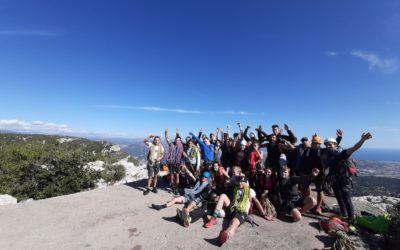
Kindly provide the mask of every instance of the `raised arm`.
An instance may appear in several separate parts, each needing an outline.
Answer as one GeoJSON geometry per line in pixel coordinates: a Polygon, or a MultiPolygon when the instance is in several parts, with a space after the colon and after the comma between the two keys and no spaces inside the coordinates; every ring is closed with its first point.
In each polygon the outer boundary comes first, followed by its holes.
{"type": "Polygon", "coordinates": [[[168,132],[168,128],[166,128],[165,131],[165,139],[168,145],[170,144],[170,142],[168,132]]]}
{"type": "Polygon", "coordinates": [[[240,133],[240,139],[243,138],[243,130],[240,122],[237,122],[238,127],[240,132],[239,135],[240,133]]]}
{"type": "Polygon", "coordinates": [[[250,141],[250,138],[247,136],[248,130],[252,127],[248,125],[244,131],[243,136],[246,141],[250,141]]]}
{"type": "Polygon", "coordinates": [[[367,133],[363,133],[361,136],[361,139],[352,147],[346,150],[348,156],[350,156],[362,146],[365,141],[371,139],[372,137],[372,136],[368,131],[367,133]]]}
{"type": "Polygon", "coordinates": [[[150,139],[155,137],[153,136],[155,135],[150,134],[149,136],[144,139],[144,143],[148,146],[150,145],[150,139]]]}
{"type": "Polygon", "coordinates": [[[340,129],[337,129],[336,132],[337,138],[336,136],[337,145],[339,146],[340,143],[342,139],[343,133],[344,132],[340,129]]]}
{"type": "Polygon", "coordinates": [[[202,129],[199,129],[198,138],[201,138],[203,131],[202,129]]]}
{"type": "Polygon", "coordinates": [[[287,132],[289,136],[288,139],[290,142],[295,142],[297,139],[293,133],[290,129],[288,125],[288,124],[285,123],[284,126],[284,128],[287,132]]]}
{"type": "Polygon", "coordinates": [[[189,133],[195,141],[197,141],[200,146],[200,148],[202,148],[206,147],[205,143],[197,137],[191,132],[189,133]]]}
{"type": "Polygon", "coordinates": [[[262,126],[260,124],[259,126],[256,130],[258,135],[257,134],[259,142],[261,143],[267,140],[268,140],[268,134],[262,130],[262,126]]]}

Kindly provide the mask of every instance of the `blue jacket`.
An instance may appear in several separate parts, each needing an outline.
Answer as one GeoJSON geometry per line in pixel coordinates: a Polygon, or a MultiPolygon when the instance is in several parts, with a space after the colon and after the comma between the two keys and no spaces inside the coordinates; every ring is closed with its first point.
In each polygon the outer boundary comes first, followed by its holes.
{"type": "Polygon", "coordinates": [[[189,133],[192,137],[195,140],[199,143],[202,155],[202,158],[206,161],[212,162],[214,159],[214,146],[213,144],[207,145],[201,140],[192,133],[189,133]]]}
{"type": "Polygon", "coordinates": [[[187,199],[192,200],[193,200],[200,195],[203,190],[209,185],[209,181],[203,182],[198,181],[195,185],[195,187],[191,189],[184,188],[184,195],[187,199]]]}

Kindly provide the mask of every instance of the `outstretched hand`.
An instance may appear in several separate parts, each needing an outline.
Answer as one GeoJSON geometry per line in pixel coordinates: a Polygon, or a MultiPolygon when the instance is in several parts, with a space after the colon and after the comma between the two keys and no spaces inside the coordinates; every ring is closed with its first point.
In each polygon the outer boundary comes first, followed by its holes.
{"type": "Polygon", "coordinates": [[[284,126],[284,128],[287,132],[289,129],[289,128],[288,124],[285,123],[284,126]]]}
{"type": "Polygon", "coordinates": [[[342,137],[343,133],[343,130],[339,129],[337,129],[336,132],[337,137],[342,137]]]}
{"type": "Polygon", "coordinates": [[[365,141],[371,139],[372,138],[372,134],[369,132],[365,133],[363,133],[361,137],[361,139],[365,141]]]}

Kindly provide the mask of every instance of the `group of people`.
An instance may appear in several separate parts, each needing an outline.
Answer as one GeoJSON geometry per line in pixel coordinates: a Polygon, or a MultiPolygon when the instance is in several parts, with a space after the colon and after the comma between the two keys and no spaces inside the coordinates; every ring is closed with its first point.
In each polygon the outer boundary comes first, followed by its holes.
{"type": "Polygon", "coordinates": [[[208,214],[208,220],[204,225],[205,229],[217,224],[217,217],[230,217],[229,227],[220,232],[219,241],[220,245],[224,244],[235,232],[238,227],[246,221],[253,222],[249,214],[255,210],[267,220],[273,220],[274,216],[291,216],[294,221],[299,221],[304,213],[309,211],[316,214],[321,214],[321,207],[324,202],[324,192],[332,190],[339,204],[341,216],[350,221],[354,220],[354,209],[351,199],[351,176],[343,171],[351,160],[351,155],[362,146],[364,142],[373,136],[369,133],[363,133],[360,139],[353,147],[343,150],[339,146],[342,139],[343,131],[339,129],[336,132],[336,139],[330,138],[323,141],[316,133],[311,138],[303,137],[298,145],[296,137],[287,124],[284,124],[285,135],[278,125],[272,125],[272,133],[268,134],[260,126],[248,134],[250,126],[244,128],[238,123],[239,131],[231,136],[230,125],[225,133],[219,129],[207,136],[200,130],[197,136],[190,132],[183,143],[178,130],[175,131],[175,140],[171,142],[168,129],[165,130],[165,139],[169,150],[165,150],[160,137],[151,135],[143,141],[149,147],[148,160],[148,175],[147,186],[143,194],[157,193],[157,177],[162,164],[167,164],[170,176],[171,191],[175,196],[168,203],[159,205],[152,204],[153,208],[159,210],[178,204],[184,204],[183,210],[177,209],[177,217],[182,220],[184,226],[187,227],[199,218],[208,214]],[[311,196],[310,183],[316,185],[317,199],[311,196]],[[266,157],[262,149],[266,147],[266,157]]]}

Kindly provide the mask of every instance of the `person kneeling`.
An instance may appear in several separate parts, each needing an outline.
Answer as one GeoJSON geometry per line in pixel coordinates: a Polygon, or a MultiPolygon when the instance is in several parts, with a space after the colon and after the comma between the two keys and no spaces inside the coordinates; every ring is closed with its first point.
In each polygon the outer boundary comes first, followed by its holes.
{"type": "Polygon", "coordinates": [[[301,220],[302,216],[301,214],[307,212],[317,204],[315,199],[310,196],[300,197],[299,192],[297,188],[297,183],[309,181],[314,178],[318,175],[319,171],[318,169],[314,168],[311,175],[301,176],[294,176],[290,177],[290,169],[286,166],[281,169],[280,174],[280,179],[277,183],[277,188],[276,188],[281,206],[281,212],[291,214],[295,222],[301,220]]]}

